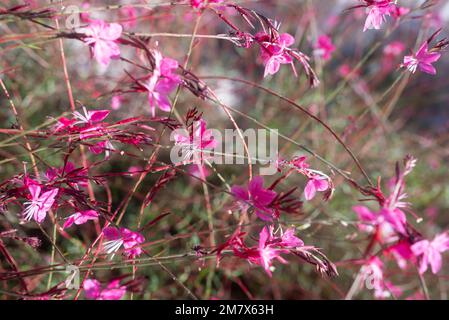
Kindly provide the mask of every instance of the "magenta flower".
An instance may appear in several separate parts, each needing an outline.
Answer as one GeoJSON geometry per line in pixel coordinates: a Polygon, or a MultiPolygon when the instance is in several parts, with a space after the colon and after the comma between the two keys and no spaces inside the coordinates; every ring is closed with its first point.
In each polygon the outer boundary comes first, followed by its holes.
{"type": "Polygon", "coordinates": [[[232,247],[234,254],[239,257],[247,260],[251,263],[262,266],[269,276],[272,277],[273,262],[275,259],[283,263],[288,263],[285,259],[281,257],[281,254],[288,254],[291,249],[295,249],[304,245],[303,241],[295,236],[293,228],[287,230],[280,238],[275,236],[273,233],[273,226],[266,226],[260,231],[258,246],[249,248],[245,245],[240,237],[242,235],[238,233],[234,235],[230,243],[229,243],[232,247]]]}
{"type": "Polygon", "coordinates": [[[31,201],[25,202],[26,207],[23,213],[24,218],[29,221],[32,217],[36,222],[41,223],[45,218],[47,213],[51,208],[55,201],[55,198],[58,193],[59,189],[57,188],[52,189],[41,194],[42,188],[37,182],[32,181],[28,183],[28,188],[31,195],[31,201]]]}
{"type": "Polygon", "coordinates": [[[190,3],[193,8],[198,9],[203,8],[205,7],[207,3],[220,3],[224,1],[222,0],[190,0],[190,3]]]}
{"type": "Polygon", "coordinates": [[[436,236],[432,241],[426,240],[422,240],[415,243],[411,246],[411,250],[416,257],[420,257],[419,273],[422,274],[426,272],[429,264],[431,267],[432,273],[437,274],[441,270],[442,264],[442,258],[441,253],[447,251],[449,248],[449,237],[446,231],[436,236]]]}
{"type": "Polygon", "coordinates": [[[241,209],[246,210],[252,206],[256,215],[261,219],[265,221],[271,221],[273,218],[274,210],[268,207],[276,197],[276,193],[272,190],[265,189],[263,186],[263,178],[259,176],[255,177],[249,182],[248,189],[240,186],[233,186],[231,190],[236,199],[240,201],[241,209]]]}
{"type": "Polygon", "coordinates": [[[330,37],[326,35],[320,35],[318,39],[316,44],[315,45],[315,51],[314,51],[316,55],[321,57],[322,59],[326,61],[330,59],[331,58],[331,54],[335,51],[335,46],[334,46],[330,37]]]}
{"type": "Polygon", "coordinates": [[[119,300],[125,295],[126,291],[126,286],[120,286],[120,280],[115,280],[111,281],[106,287],[107,288],[102,288],[102,287],[99,281],[94,279],[85,279],[83,286],[85,293],[86,298],[90,299],[99,300],[119,300]]]}
{"type": "Polygon", "coordinates": [[[406,269],[409,261],[410,262],[414,260],[414,258],[415,258],[411,249],[411,245],[408,241],[404,240],[402,240],[388,248],[384,251],[386,254],[391,254],[395,259],[398,265],[401,269],[406,269]]]}
{"type": "Polygon", "coordinates": [[[286,33],[282,34],[274,41],[268,34],[261,32],[256,35],[256,40],[260,43],[261,47],[261,51],[260,53],[262,61],[265,66],[264,77],[276,74],[279,70],[281,64],[291,64],[294,70],[293,62],[293,58],[287,53],[290,49],[289,47],[294,43],[295,39],[290,34],[286,33]]]}
{"type": "Polygon", "coordinates": [[[69,216],[63,226],[63,229],[68,228],[74,224],[79,225],[83,224],[90,220],[94,220],[98,219],[98,213],[94,210],[86,210],[88,211],[83,211],[77,212],[69,216]]]}
{"type": "Polygon", "coordinates": [[[207,124],[205,120],[201,118],[193,123],[192,130],[193,132],[189,134],[188,132],[180,133],[175,133],[174,136],[175,144],[181,146],[186,156],[186,160],[191,157],[195,154],[200,154],[201,158],[203,156],[203,152],[208,149],[212,149],[216,147],[217,142],[214,138],[212,131],[207,129],[207,124]]]}
{"type": "Polygon", "coordinates": [[[168,94],[174,90],[181,81],[181,78],[176,74],[172,72],[178,68],[178,63],[176,60],[169,58],[163,58],[159,51],[154,51],[155,64],[153,73],[143,85],[143,87],[148,91],[148,99],[151,110],[152,116],[155,117],[155,108],[156,106],[163,111],[169,112],[171,108],[171,104],[168,98],[168,94]]]}
{"type": "Polygon", "coordinates": [[[318,176],[312,176],[306,185],[304,192],[305,198],[306,200],[310,200],[314,198],[316,194],[317,191],[324,191],[328,190],[329,186],[329,183],[326,177],[318,176]]]}
{"type": "Polygon", "coordinates": [[[363,30],[364,32],[369,29],[374,29],[378,30],[386,19],[386,16],[389,16],[396,9],[396,5],[392,1],[386,0],[364,0],[367,4],[367,9],[368,15],[363,30]]]}
{"type": "Polygon", "coordinates": [[[73,112],[73,116],[78,120],[74,123],[77,124],[83,123],[85,124],[92,125],[95,123],[101,122],[103,120],[109,115],[110,111],[108,110],[98,110],[88,111],[84,106],[83,108],[83,114],[77,111],[73,112]]]}
{"type": "Polygon", "coordinates": [[[272,260],[276,259],[282,263],[287,263],[287,261],[281,257],[281,253],[287,253],[290,251],[286,250],[280,249],[271,244],[273,241],[272,227],[265,226],[262,230],[259,235],[259,242],[258,249],[260,257],[258,262],[265,270],[270,277],[271,277],[272,260]]]}
{"type": "Polygon", "coordinates": [[[397,231],[401,234],[406,234],[406,218],[404,212],[398,209],[393,209],[383,208],[378,212],[374,212],[364,206],[354,206],[353,209],[357,214],[360,221],[358,225],[360,230],[371,233],[377,232],[378,240],[391,241],[397,231]]]}
{"type": "Polygon", "coordinates": [[[404,61],[402,66],[407,68],[410,72],[415,73],[418,68],[423,72],[433,75],[437,74],[436,73],[436,69],[432,64],[440,59],[441,54],[437,52],[429,52],[428,45],[426,41],[420,48],[415,55],[404,56],[404,61]]]}
{"type": "Polygon", "coordinates": [[[89,26],[80,31],[85,34],[84,42],[91,46],[94,58],[100,63],[105,66],[109,65],[111,59],[119,58],[120,54],[120,49],[117,42],[122,33],[122,27],[120,24],[114,23],[109,24],[101,20],[95,20],[90,22],[89,26]]]}
{"type": "Polygon", "coordinates": [[[118,229],[114,227],[108,227],[103,230],[103,233],[107,241],[104,243],[104,247],[105,251],[113,256],[118,249],[123,246],[124,248],[124,254],[129,258],[133,258],[139,256],[142,252],[140,244],[144,242],[145,238],[140,233],[132,231],[126,228],[122,228],[118,229]]]}

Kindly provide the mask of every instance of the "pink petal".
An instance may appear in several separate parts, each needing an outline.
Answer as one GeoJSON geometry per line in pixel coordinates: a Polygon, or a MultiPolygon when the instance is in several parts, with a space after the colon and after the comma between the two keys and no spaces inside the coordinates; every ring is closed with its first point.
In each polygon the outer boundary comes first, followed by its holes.
{"type": "Polygon", "coordinates": [[[316,190],[315,186],[314,179],[310,179],[306,185],[304,192],[306,201],[307,200],[310,200],[314,198],[316,194],[316,190]]]}
{"type": "Polygon", "coordinates": [[[123,27],[119,24],[115,23],[111,23],[105,28],[103,34],[102,32],[101,37],[107,40],[117,40],[121,36],[123,29],[123,27]]]}
{"type": "Polygon", "coordinates": [[[440,253],[436,250],[433,249],[429,251],[428,256],[429,264],[431,265],[431,269],[433,274],[437,274],[441,269],[442,265],[442,257],[440,253]]]}
{"type": "Polygon", "coordinates": [[[75,221],[75,219],[73,215],[69,217],[66,221],[63,226],[63,230],[64,229],[71,227],[75,221]]]}
{"type": "Polygon", "coordinates": [[[376,220],[376,217],[374,213],[366,207],[364,206],[357,205],[352,208],[357,214],[359,219],[360,220],[368,222],[372,222],[376,220]]]}
{"type": "Polygon", "coordinates": [[[103,230],[103,233],[107,240],[116,240],[120,238],[121,238],[121,234],[120,234],[119,230],[113,227],[108,227],[103,230]]]}
{"type": "Polygon", "coordinates": [[[99,122],[103,120],[109,115],[110,111],[108,110],[98,110],[94,111],[89,111],[88,113],[89,117],[92,122],[99,122]]]}
{"type": "Polygon", "coordinates": [[[99,297],[100,293],[100,284],[97,280],[91,279],[86,279],[83,284],[83,289],[85,290],[85,294],[88,299],[96,299],[99,297]]]}
{"type": "Polygon", "coordinates": [[[316,187],[317,191],[325,191],[329,188],[329,184],[327,180],[328,179],[314,179],[315,189],[316,187]]]}
{"type": "Polygon", "coordinates": [[[421,71],[429,74],[434,75],[437,73],[436,68],[430,64],[421,63],[420,62],[419,67],[421,71]]]}

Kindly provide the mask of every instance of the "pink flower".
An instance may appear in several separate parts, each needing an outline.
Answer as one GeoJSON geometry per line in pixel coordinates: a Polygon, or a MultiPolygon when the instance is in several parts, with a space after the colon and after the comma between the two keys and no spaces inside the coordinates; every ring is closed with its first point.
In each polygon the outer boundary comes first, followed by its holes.
{"type": "Polygon", "coordinates": [[[153,73],[143,85],[143,87],[148,91],[148,99],[151,110],[152,116],[155,117],[155,106],[156,106],[163,111],[169,112],[171,108],[171,104],[167,96],[171,92],[172,92],[181,81],[181,78],[176,74],[172,72],[178,68],[178,63],[176,60],[169,58],[163,58],[159,51],[154,51],[155,64],[153,73]]]}
{"type": "Polygon", "coordinates": [[[224,0],[190,0],[190,3],[192,7],[196,9],[203,8],[205,7],[207,3],[220,3],[224,0]]]}
{"type": "Polygon", "coordinates": [[[449,235],[445,232],[436,236],[432,241],[426,240],[422,240],[415,243],[411,246],[411,250],[415,256],[420,257],[420,263],[419,270],[420,274],[425,273],[429,264],[433,273],[436,274],[441,270],[442,264],[442,258],[441,253],[447,251],[449,248],[449,235]]]}
{"type": "Polygon", "coordinates": [[[109,283],[103,290],[99,281],[94,279],[86,279],[84,282],[83,287],[85,294],[88,299],[101,300],[119,300],[123,297],[126,292],[126,286],[120,286],[119,280],[114,280],[109,283]]]}
{"type": "Polygon", "coordinates": [[[68,228],[74,224],[79,225],[83,224],[90,220],[96,220],[98,217],[98,213],[94,210],[86,210],[88,211],[83,211],[77,212],[69,216],[63,226],[63,229],[68,228]]]}
{"type": "Polygon", "coordinates": [[[294,43],[295,39],[291,35],[287,33],[281,34],[278,38],[273,40],[268,34],[263,32],[256,34],[256,39],[259,43],[261,47],[261,58],[265,66],[264,77],[276,74],[279,70],[281,64],[291,64],[292,68],[294,69],[293,61],[292,57],[288,54],[289,47],[294,43]]]}
{"type": "Polygon", "coordinates": [[[428,44],[426,41],[420,48],[415,55],[404,56],[404,62],[402,66],[407,68],[410,72],[415,73],[418,67],[421,71],[432,75],[436,75],[436,69],[432,64],[440,59],[441,54],[437,52],[429,52],[428,48],[428,44]]]}
{"type": "Polygon", "coordinates": [[[132,231],[126,228],[122,228],[118,229],[114,227],[108,227],[102,231],[105,237],[108,241],[104,243],[104,249],[108,254],[115,253],[120,247],[124,246],[124,254],[129,258],[133,258],[139,256],[142,252],[140,244],[144,242],[145,238],[140,233],[132,231]]]}
{"type": "Polygon", "coordinates": [[[405,49],[405,45],[400,41],[394,41],[385,46],[385,47],[383,51],[383,55],[382,64],[384,70],[388,71],[392,69],[395,65],[394,62],[395,58],[399,56],[405,49]]]}
{"type": "Polygon", "coordinates": [[[271,275],[272,262],[275,258],[282,263],[286,263],[288,262],[279,255],[282,253],[288,253],[288,250],[283,250],[275,247],[269,243],[273,241],[272,228],[265,226],[262,230],[259,235],[259,242],[258,249],[260,257],[260,261],[258,262],[265,270],[270,277],[271,275]]]}
{"type": "Polygon", "coordinates": [[[52,189],[41,194],[42,189],[40,185],[35,182],[31,180],[31,182],[28,182],[28,188],[31,195],[31,201],[25,202],[26,207],[23,213],[25,219],[29,221],[32,217],[36,222],[41,223],[45,218],[47,213],[51,208],[55,201],[55,198],[58,193],[59,189],[57,188],[52,189]]]}
{"type": "Polygon", "coordinates": [[[75,124],[77,124],[82,123],[91,125],[95,123],[101,122],[103,120],[109,115],[110,111],[108,110],[98,110],[88,111],[84,106],[83,109],[83,114],[77,111],[73,112],[73,116],[78,120],[75,124]]]}
{"type": "Polygon", "coordinates": [[[380,29],[382,24],[386,20],[386,16],[388,16],[396,9],[396,5],[392,1],[386,0],[364,0],[367,4],[367,9],[368,15],[363,30],[364,32],[369,29],[380,29]]]}
{"type": "Polygon", "coordinates": [[[217,142],[214,138],[212,131],[206,129],[207,125],[206,121],[202,118],[192,124],[192,128],[193,132],[191,133],[186,132],[182,133],[174,133],[175,144],[181,146],[187,158],[191,158],[195,154],[199,153],[202,158],[204,150],[216,148],[217,142]]]}
{"type": "Polygon", "coordinates": [[[315,54],[321,57],[322,57],[322,59],[326,61],[330,59],[331,58],[331,54],[335,51],[335,46],[334,46],[330,37],[326,35],[320,35],[318,39],[316,44],[315,45],[315,54]]]}
{"type": "Polygon", "coordinates": [[[306,185],[304,192],[305,198],[306,200],[310,200],[314,198],[316,194],[317,191],[326,191],[329,187],[329,183],[327,179],[327,178],[319,176],[315,176],[311,177],[306,185]]]}
{"type": "Polygon", "coordinates": [[[353,209],[357,214],[359,219],[361,222],[358,226],[360,230],[371,233],[376,231],[379,238],[379,240],[390,241],[395,237],[395,232],[398,232],[402,234],[406,234],[406,227],[405,229],[406,219],[405,214],[401,210],[397,209],[391,209],[383,208],[378,212],[374,212],[364,206],[354,206],[353,209]]]}
{"type": "Polygon", "coordinates": [[[276,197],[276,193],[272,190],[265,189],[263,186],[263,177],[257,176],[250,181],[247,189],[240,186],[233,186],[231,190],[236,199],[241,201],[242,209],[247,209],[251,206],[253,207],[256,215],[261,219],[265,221],[271,221],[273,218],[274,210],[268,207],[276,197]]]}
{"type": "Polygon", "coordinates": [[[392,254],[395,259],[398,265],[401,269],[406,269],[407,267],[408,262],[412,261],[414,260],[414,256],[412,251],[411,250],[411,245],[408,241],[404,240],[402,240],[388,248],[384,251],[386,254],[392,254]]]}
{"type": "Polygon", "coordinates": [[[94,58],[100,63],[106,66],[109,65],[111,59],[118,58],[120,55],[120,49],[116,41],[120,38],[122,31],[122,27],[120,24],[114,23],[109,24],[101,20],[95,20],[90,22],[89,26],[80,31],[87,36],[83,39],[87,44],[91,46],[94,58]]]}

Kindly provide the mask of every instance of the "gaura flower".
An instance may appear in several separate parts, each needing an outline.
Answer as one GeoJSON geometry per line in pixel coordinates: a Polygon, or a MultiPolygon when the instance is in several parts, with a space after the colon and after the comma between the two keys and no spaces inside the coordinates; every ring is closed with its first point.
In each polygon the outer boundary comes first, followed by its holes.
{"type": "Polygon", "coordinates": [[[305,188],[304,191],[305,198],[306,200],[310,200],[314,198],[316,194],[317,191],[323,192],[329,189],[329,182],[327,178],[325,177],[320,176],[316,175],[317,176],[312,176],[307,183],[305,188]]]}
{"type": "Polygon", "coordinates": [[[86,298],[90,299],[99,300],[119,300],[125,295],[126,291],[126,286],[120,286],[120,280],[114,280],[109,283],[104,289],[98,280],[92,279],[85,279],[83,286],[85,293],[86,298]]]}
{"type": "Polygon", "coordinates": [[[80,32],[85,34],[84,41],[91,47],[94,58],[100,63],[105,66],[109,65],[111,59],[119,58],[120,54],[120,49],[117,42],[121,35],[123,29],[121,25],[116,23],[107,23],[101,20],[92,20],[87,28],[82,28],[80,32]]]}
{"type": "Polygon", "coordinates": [[[198,9],[203,8],[209,3],[220,3],[224,1],[222,0],[190,0],[190,4],[193,8],[198,9]]]}
{"type": "Polygon", "coordinates": [[[416,257],[420,257],[419,273],[422,274],[426,272],[429,264],[431,267],[432,273],[437,274],[441,270],[442,264],[442,256],[441,254],[449,249],[449,237],[446,231],[438,235],[431,241],[425,239],[417,242],[412,245],[411,249],[413,253],[416,257]]]}
{"type": "Polygon", "coordinates": [[[273,40],[268,34],[262,32],[257,34],[256,33],[256,38],[259,43],[261,47],[260,55],[263,63],[265,67],[264,76],[272,75],[276,74],[279,70],[281,64],[290,64],[294,70],[293,59],[288,52],[289,48],[295,41],[294,37],[287,33],[280,34],[278,38],[273,40]]]}
{"type": "Polygon", "coordinates": [[[155,117],[155,108],[156,106],[163,111],[169,112],[171,108],[171,104],[168,98],[168,96],[176,87],[181,81],[180,76],[172,72],[178,68],[178,63],[176,60],[169,58],[163,58],[160,52],[155,50],[153,53],[155,60],[153,72],[142,85],[148,93],[148,99],[151,110],[152,116],[155,117]]]}
{"type": "Polygon", "coordinates": [[[315,45],[315,52],[314,50],[315,55],[319,56],[325,61],[329,60],[331,58],[331,54],[335,51],[335,47],[330,37],[326,35],[320,35],[318,39],[316,44],[315,45]]]}
{"type": "Polygon", "coordinates": [[[378,30],[385,21],[387,16],[391,15],[396,9],[396,5],[392,1],[386,0],[365,0],[368,14],[365,23],[363,31],[370,29],[374,29],[378,30]]]}
{"type": "Polygon", "coordinates": [[[357,227],[362,231],[370,233],[376,232],[376,235],[379,241],[384,241],[388,242],[395,239],[396,233],[405,234],[406,232],[405,226],[406,222],[405,214],[400,209],[393,209],[383,208],[378,212],[371,211],[371,210],[364,206],[359,205],[352,208],[357,214],[360,222],[357,227]]]}
{"type": "Polygon", "coordinates": [[[205,120],[201,118],[193,123],[191,129],[194,132],[188,132],[185,130],[177,131],[174,135],[175,144],[181,147],[185,156],[185,161],[193,156],[191,155],[199,154],[202,158],[204,150],[212,149],[217,146],[217,140],[214,139],[213,132],[207,129],[207,124],[205,120]]]}
{"type": "Polygon", "coordinates": [[[90,220],[94,220],[98,219],[98,213],[94,210],[86,210],[88,211],[83,211],[77,212],[69,216],[63,226],[63,229],[68,228],[74,224],[79,225],[83,224],[90,220]]]}
{"type": "Polygon", "coordinates": [[[51,208],[55,201],[55,198],[58,193],[59,189],[58,188],[54,188],[41,194],[42,188],[37,182],[32,181],[28,183],[28,189],[31,195],[31,201],[25,202],[26,207],[23,213],[24,218],[29,221],[32,217],[36,222],[41,223],[45,218],[47,213],[51,208]]]}
{"type": "Polygon", "coordinates": [[[428,48],[428,44],[426,41],[414,55],[409,55],[404,57],[404,61],[402,66],[407,68],[410,72],[415,73],[418,68],[423,72],[433,75],[437,74],[436,73],[436,69],[432,64],[440,59],[441,54],[437,52],[430,52],[428,48]]]}
{"type": "Polygon", "coordinates": [[[124,254],[129,258],[133,258],[139,256],[142,252],[140,244],[144,242],[145,238],[140,233],[132,231],[126,228],[122,228],[118,229],[114,227],[108,227],[103,230],[103,234],[107,240],[104,244],[104,248],[107,253],[110,254],[112,253],[112,257],[114,256],[115,252],[123,246],[124,250],[124,254]]]}
{"type": "Polygon", "coordinates": [[[262,266],[270,277],[272,276],[273,261],[277,260],[284,264],[288,262],[280,256],[283,254],[288,254],[292,250],[304,246],[303,241],[295,236],[293,227],[289,229],[279,237],[275,236],[273,233],[273,226],[265,226],[259,234],[258,247],[248,247],[245,245],[240,237],[235,237],[231,244],[234,254],[239,257],[247,260],[251,263],[262,266]]]}
{"type": "Polygon", "coordinates": [[[249,183],[247,188],[239,186],[233,186],[231,189],[232,193],[238,201],[239,199],[242,209],[246,210],[253,206],[256,215],[261,219],[265,221],[271,221],[273,218],[274,209],[268,207],[276,197],[276,193],[272,190],[265,189],[263,186],[263,179],[260,175],[252,179],[249,183]]]}

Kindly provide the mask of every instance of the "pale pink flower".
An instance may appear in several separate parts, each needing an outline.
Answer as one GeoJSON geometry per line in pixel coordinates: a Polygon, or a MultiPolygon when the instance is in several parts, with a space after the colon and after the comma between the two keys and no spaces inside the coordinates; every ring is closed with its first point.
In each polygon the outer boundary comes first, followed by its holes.
{"type": "Polygon", "coordinates": [[[274,42],[268,34],[261,32],[256,35],[256,40],[260,43],[261,47],[261,51],[260,53],[262,61],[265,66],[264,77],[276,74],[279,70],[281,64],[290,64],[294,71],[293,59],[288,53],[289,48],[295,41],[294,37],[287,33],[281,34],[274,42]]]}
{"type": "Polygon", "coordinates": [[[120,54],[120,49],[117,42],[121,35],[123,30],[121,25],[116,23],[107,23],[101,20],[95,20],[90,22],[89,26],[80,31],[85,34],[84,42],[91,46],[94,58],[100,63],[105,66],[109,65],[111,59],[119,58],[120,54]]]}
{"type": "Polygon", "coordinates": [[[171,108],[171,104],[168,98],[168,94],[174,90],[178,84],[180,84],[181,80],[180,76],[172,72],[179,67],[177,60],[169,58],[163,58],[160,52],[155,50],[153,53],[154,54],[155,62],[153,73],[143,85],[143,87],[148,91],[148,99],[151,110],[152,116],[155,117],[155,108],[156,106],[163,111],[169,112],[171,108]]]}
{"type": "Polygon", "coordinates": [[[385,46],[383,52],[382,67],[385,72],[389,72],[392,69],[397,65],[397,62],[395,62],[396,58],[405,50],[405,45],[400,41],[394,41],[385,46]]]}
{"type": "Polygon", "coordinates": [[[436,69],[432,64],[440,59],[441,54],[437,52],[429,52],[428,45],[426,41],[414,55],[409,55],[404,57],[404,61],[402,66],[407,68],[410,72],[415,73],[418,68],[423,72],[433,75],[437,74],[436,73],[436,69]]]}
{"type": "Polygon", "coordinates": [[[326,61],[330,59],[332,54],[335,50],[335,47],[330,37],[326,35],[322,35],[318,38],[317,42],[314,47],[315,47],[315,51],[314,51],[316,55],[321,57],[322,59],[326,61]]]}
{"type": "Polygon", "coordinates": [[[310,200],[314,198],[316,194],[317,191],[323,192],[329,189],[329,182],[327,178],[326,177],[318,176],[312,176],[307,183],[304,192],[305,198],[306,200],[310,200]]]}
{"type": "Polygon", "coordinates": [[[54,203],[59,190],[58,188],[54,188],[41,194],[42,188],[38,183],[32,181],[28,183],[28,188],[31,195],[31,201],[25,202],[26,207],[23,213],[24,218],[29,221],[32,217],[36,222],[40,223],[44,220],[46,216],[48,211],[50,210],[54,203]]]}
{"type": "Polygon", "coordinates": [[[122,228],[118,229],[114,227],[108,227],[103,230],[103,234],[107,240],[104,244],[105,251],[113,256],[118,249],[123,246],[124,250],[124,254],[129,258],[133,258],[139,256],[142,252],[142,248],[139,246],[146,240],[140,233],[132,231],[126,228],[122,228]]]}
{"type": "Polygon", "coordinates": [[[442,256],[441,254],[449,249],[449,237],[446,231],[438,235],[431,241],[425,239],[417,242],[412,245],[411,249],[413,253],[416,257],[420,257],[420,262],[419,271],[421,275],[426,272],[429,264],[431,267],[432,273],[437,274],[441,270],[442,264],[442,256]]]}
{"type": "Polygon", "coordinates": [[[99,300],[119,300],[125,295],[126,291],[126,286],[120,286],[120,280],[114,280],[109,283],[106,288],[102,288],[102,287],[99,281],[94,279],[86,279],[83,284],[83,288],[85,292],[86,298],[90,299],[99,300]]]}
{"type": "Polygon", "coordinates": [[[63,226],[64,229],[70,227],[74,224],[79,225],[83,224],[90,220],[94,220],[98,219],[98,213],[94,210],[86,210],[88,211],[83,211],[77,212],[69,216],[63,226]]]}
{"type": "Polygon", "coordinates": [[[391,15],[394,9],[396,9],[396,5],[392,1],[386,0],[364,0],[367,4],[367,9],[368,15],[363,30],[364,32],[369,29],[374,29],[378,30],[385,21],[387,16],[391,15]]]}
{"type": "Polygon", "coordinates": [[[276,193],[272,190],[265,189],[263,186],[263,179],[260,175],[252,179],[249,183],[247,189],[243,187],[239,186],[233,186],[231,190],[236,199],[240,201],[242,209],[246,210],[253,206],[256,215],[261,219],[265,221],[271,221],[273,218],[274,210],[268,207],[276,197],[276,193]]]}

